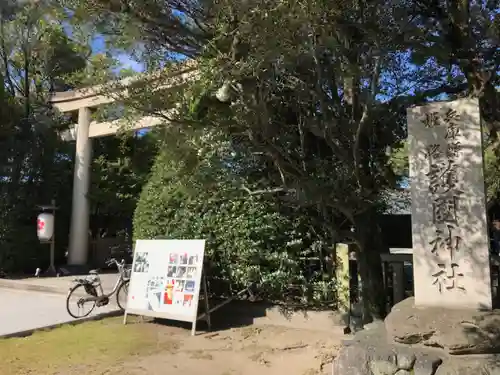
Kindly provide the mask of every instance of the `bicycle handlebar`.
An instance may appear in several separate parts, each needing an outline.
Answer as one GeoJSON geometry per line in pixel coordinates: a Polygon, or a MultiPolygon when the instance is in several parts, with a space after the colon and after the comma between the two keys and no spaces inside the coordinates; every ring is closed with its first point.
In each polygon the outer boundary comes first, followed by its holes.
{"type": "Polygon", "coordinates": [[[112,264],[116,263],[116,259],[112,258],[108,260],[107,259],[106,264],[107,266],[111,266],[112,264]]]}
{"type": "Polygon", "coordinates": [[[123,259],[119,262],[114,258],[110,258],[110,259],[106,261],[106,265],[109,266],[113,265],[114,264],[118,267],[120,267],[124,265],[125,264],[125,260],[123,259]]]}

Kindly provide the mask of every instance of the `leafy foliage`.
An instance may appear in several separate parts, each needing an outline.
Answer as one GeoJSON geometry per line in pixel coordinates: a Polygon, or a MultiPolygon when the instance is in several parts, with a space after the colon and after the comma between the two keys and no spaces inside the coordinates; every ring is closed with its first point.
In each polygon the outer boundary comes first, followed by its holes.
{"type": "MultiPolygon", "coordinates": [[[[335,287],[331,277],[332,268],[322,268],[324,254],[319,250],[324,245],[313,235],[308,217],[286,208],[274,196],[248,195],[233,181],[239,177],[233,173],[238,159],[233,157],[229,166],[223,169],[216,166],[221,164],[220,154],[212,149],[206,154],[202,145],[191,159],[177,154],[176,158],[165,144],[158,155],[150,178],[141,195],[134,217],[134,238],[139,239],[170,238],[175,239],[207,239],[206,251],[210,264],[209,270],[212,292],[221,295],[246,287],[249,283],[256,282],[261,286],[262,296],[268,299],[306,305],[332,303],[335,287]],[[185,162],[190,159],[195,162],[191,164],[185,162]]],[[[210,142],[206,139],[203,146],[207,146],[210,142]]]]}
{"type": "MultiPolygon", "coordinates": [[[[59,208],[56,217],[56,263],[63,263],[68,237],[71,208],[74,145],[60,141],[59,131],[66,129],[72,119],[57,114],[47,105],[51,91],[68,89],[91,82],[105,73],[111,76],[109,67],[114,65],[112,59],[99,55],[89,58],[91,51],[90,44],[92,31],[74,27],[69,36],[66,10],[58,6],[54,1],[0,3],[0,130],[0,268],[14,272],[33,272],[36,267],[44,268],[48,265],[49,249],[47,245],[40,244],[36,236],[36,217],[39,205],[46,205],[54,198],[59,208]]],[[[120,155],[120,142],[108,142],[108,147],[96,147],[95,176],[99,177],[98,188],[102,190],[100,199],[106,199],[106,211],[132,216],[134,204],[142,185],[139,177],[134,180],[133,170],[120,180],[111,164],[121,157],[128,166],[135,146],[132,140],[126,148],[129,155],[120,155]],[[124,195],[117,201],[120,190],[124,195]],[[114,212],[110,201],[115,203],[114,212]]],[[[138,152],[131,169],[143,169],[142,175],[147,175],[149,168],[147,155],[138,152]]],[[[148,147],[144,141],[142,146],[138,144],[138,151],[148,147]]],[[[129,169],[120,167],[122,172],[129,169]]]]}
{"type": "Polygon", "coordinates": [[[479,95],[482,113],[494,142],[499,121],[497,84],[499,61],[498,6],[497,2],[396,0],[387,2],[351,1],[328,2],[320,0],[278,1],[235,1],[147,0],[142,2],[97,0],[87,1],[71,0],[71,5],[82,15],[89,13],[110,38],[118,41],[120,34],[135,37],[120,45],[138,46],[149,68],[165,67],[173,52],[195,58],[200,78],[192,85],[176,90],[158,88],[151,91],[148,84],[135,90],[129,103],[142,111],[164,115],[166,111],[183,104],[177,116],[169,116],[172,124],[182,124],[185,134],[203,129],[221,132],[244,161],[238,165],[238,179],[230,181],[253,197],[257,195],[272,196],[291,211],[307,212],[309,220],[319,220],[318,235],[330,241],[351,241],[358,246],[366,317],[369,308],[383,314],[380,300],[381,271],[379,253],[388,250],[382,241],[376,215],[386,190],[397,187],[398,175],[405,172],[405,161],[387,149],[396,147],[405,137],[405,108],[442,97],[450,99],[465,95],[479,95]],[[111,21],[108,27],[102,21],[107,18],[111,21]]]}
{"type": "Polygon", "coordinates": [[[116,137],[107,137],[94,140],[93,147],[94,151],[92,181],[90,195],[93,211],[105,214],[112,217],[130,217],[135,209],[136,202],[147,179],[157,151],[157,145],[156,138],[150,134],[138,137],[130,134],[123,134],[116,137]]]}
{"type": "Polygon", "coordinates": [[[491,147],[490,147],[485,150],[484,159],[484,165],[485,169],[484,173],[485,177],[485,184],[488,201],[498,200],[500,197],[500,161],[498,156],[491,147]]]}
{"type": "MultiPolygon", "coordinates": [[[[49,21],[53,15],[46,6],[34,7],[29,4],[2,4],[0,11],[0,73],[3,78],[1,86],[4,90],[0,99],[1,116],[0,157],[1,178],[0,191],[0,210],[2,214],[0,220],[0,267],[8,271],[32,271],[47,264],[49,251],[47,245],[41,245],[36,237],[35,225],[38,205],[47,204],[54,198],[61,207],[70,207],[71,171],[71,149],[59,141],[56,130],[67,126],[65,120],[56,116],[46,104],[49,91],[60,77],[81,66],[82,60],[75,51],[71,56],[62,46],[69,46],[57,26],[49,21]],[[57,52],[67,56],[69,64],[57,64],[57,52]]],[[[59,255],[63,254],[65,244],[69,211],[62,210],[58,213],[56,227],[59,255]]]]}

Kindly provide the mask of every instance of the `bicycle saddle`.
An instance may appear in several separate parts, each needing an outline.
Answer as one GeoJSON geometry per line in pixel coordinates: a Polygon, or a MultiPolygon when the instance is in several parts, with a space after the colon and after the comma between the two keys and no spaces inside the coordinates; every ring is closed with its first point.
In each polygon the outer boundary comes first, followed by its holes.
{"type": "Polygon", "coordinates": [[[91,275],[98,275],[98,270],[94,269],[92,270],[90,270],[89,273],[91,275]]]}

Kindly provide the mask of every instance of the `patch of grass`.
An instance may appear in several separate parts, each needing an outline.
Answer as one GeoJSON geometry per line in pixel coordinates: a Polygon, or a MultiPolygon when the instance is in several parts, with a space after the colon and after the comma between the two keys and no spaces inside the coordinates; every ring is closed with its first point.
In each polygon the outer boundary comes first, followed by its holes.
{"type": "Polygon", "coordinates": [[[95,373],[100,373],[134,356],[153,352],[163,349],[175,350],[176,344],[171,341],[159,340],[158,328],[151,324],[134,324],[122,325],[122,318],[118,317],[85,323],[73,326],[69,325],[58,328],[51,331],[37,332],[27,338],[14,338],[0,340],[0,351],[1,355],[0,368],[0,375],[14,375],[35,374],[39,375],[58,374],[69,374],[78,369],[80,373],[88,374],[95,373]]]}

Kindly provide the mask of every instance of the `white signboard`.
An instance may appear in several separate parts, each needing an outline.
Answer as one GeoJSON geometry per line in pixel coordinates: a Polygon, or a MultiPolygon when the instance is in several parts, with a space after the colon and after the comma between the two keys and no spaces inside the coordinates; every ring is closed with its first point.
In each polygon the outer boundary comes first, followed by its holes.
{"type": "Polygon", "coordinates": [[[127,314],[133,314],[196,323],[204,256],[205,240],[137,240],[135,248],[125,318],[127,314]]]}

